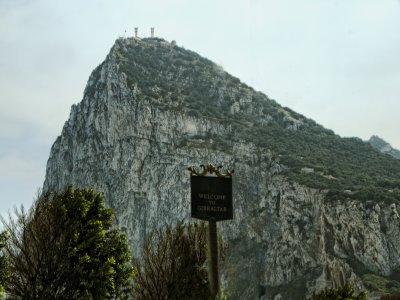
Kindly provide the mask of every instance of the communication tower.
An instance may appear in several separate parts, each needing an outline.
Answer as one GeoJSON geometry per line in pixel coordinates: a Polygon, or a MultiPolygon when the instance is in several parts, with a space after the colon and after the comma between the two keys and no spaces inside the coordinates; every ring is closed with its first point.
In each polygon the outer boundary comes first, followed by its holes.
{"type": "Polygon", "coordinates": [[[154,27],[151,27],[151,38],[154,38],[154,27]]]}
{"type": "Polygon", "coordinates": [[[135,34],[135,38],[139,37],[138,36],[138,27],[135,27],[134,30],[135,34]]]}

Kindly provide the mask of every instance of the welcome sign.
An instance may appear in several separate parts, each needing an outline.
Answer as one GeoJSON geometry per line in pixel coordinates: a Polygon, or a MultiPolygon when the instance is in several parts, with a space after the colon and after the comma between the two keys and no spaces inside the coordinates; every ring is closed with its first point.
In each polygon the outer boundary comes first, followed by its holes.
{"type": "Polygon", "coordinates": [[[206,220],[214,220],[219,221],[233,219],[232,194],[232,178],[228,177],[192,176],[191,177],[191,216],[195,218],[206,220]]]}

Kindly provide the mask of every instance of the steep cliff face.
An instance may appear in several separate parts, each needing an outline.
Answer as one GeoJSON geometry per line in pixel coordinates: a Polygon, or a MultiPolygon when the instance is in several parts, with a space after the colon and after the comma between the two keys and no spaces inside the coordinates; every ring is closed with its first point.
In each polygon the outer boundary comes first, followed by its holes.
{"type": "MultiPolygon", "coordinates": [[[[72,107],[69,119],[54,144],[48,161],[44,190],[62,190],[65,186],[92,187],[104,193],[108,205],[116,211],[116,223],[127,233],[133,253],[137,254],[146,235],[153,229],[179,220],[194,221],[190,219],[189,178],[187,167],[208,163],[219,164],[235,171],[233,182],[234,206],[234,220],[219,223],[218,228],[226,245],[225,258],[221,263],[221,278],[230,299],[254,299],[262,295],[267,299],[300,299],[326,286],[339,286],[350,280],[359,289],[369,288],[369,274],[390,278],[400,266],[400,222],[396,189],[391,192],[396,196],[380,201],[363,201],[350,196],[354,191],[349,191],[336,197],[328,197],[329,190],[298,182],[301,176],[316,176],[316,181],[333,182],[338,175],[316,170],[315,174],[301,174],[300,167],[316,167],[311,164],[291,166],[276,146],[293,136],[317,135],[319,139],[340,139],[331,132],[269,99],[223,71],[218,66],[194,53],[158,39],[139,40],[121,39],[116,42],[106,60],[94,70],[88,82],[82,102],[72,107]]],[[[293,150],[297,142],[293,140],[293,150]]]]}

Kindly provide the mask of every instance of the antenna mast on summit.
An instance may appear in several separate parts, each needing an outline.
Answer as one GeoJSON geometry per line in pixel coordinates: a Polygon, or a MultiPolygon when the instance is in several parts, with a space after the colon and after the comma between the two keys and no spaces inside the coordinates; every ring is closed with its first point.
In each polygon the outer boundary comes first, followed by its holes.
{"type": "Polygon", "coordinates": [[[154,38],[154,27],[151,27],[151,38],[154,38]]]}
{"type": "Polygon", "coordinates": [[[138,36],[138,27],[135,27],[134,30],[135,34],[135,38],[139,37],[138,36]]]}

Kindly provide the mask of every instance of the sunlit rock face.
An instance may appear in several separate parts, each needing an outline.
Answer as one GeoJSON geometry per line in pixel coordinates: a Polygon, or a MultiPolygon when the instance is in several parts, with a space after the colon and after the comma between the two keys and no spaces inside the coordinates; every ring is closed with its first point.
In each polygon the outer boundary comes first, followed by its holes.
{"type": "MultiPolygon", "coordinates": [[[[189,166],[211,163],[236,170],[233,178],[234,220],[217,223],[225,246],[224,256],[220,264],[221,281],[230,299],[300,299],[327,286],[338,287],[349,281],[358,289],[369,288],[365,279],[367,274],[374,274],[387,278],[394,277],[400,264],[400,225],[398,201],[363,201],[347,198],[332,201],[327,197],[328,189],[310,188],[287,175],[291,167],[274,145],[281,138],[296,137],[304,132],[328,136],[334,134],[312,121],[286,108],[242,83],[208,60],[194,53],[160,39],[118,39],[104,62],[95,69],[89,79],[82,102],[72,107],[70,117],[54,144],[48,161],[44,190],[61,191],[65,186],[91,187],[104,193],[107,204],[116,211],[116,224],[127,234],[133,254],[137,255],[145,238],[153,229],[180,221],[195,222],[190,216],[189,166]]],[[[300,172],[301,168],[313,166],[307,164],[298,167],[300,176],[319,176],[317,172],[307,175],[300,172]]]]}

